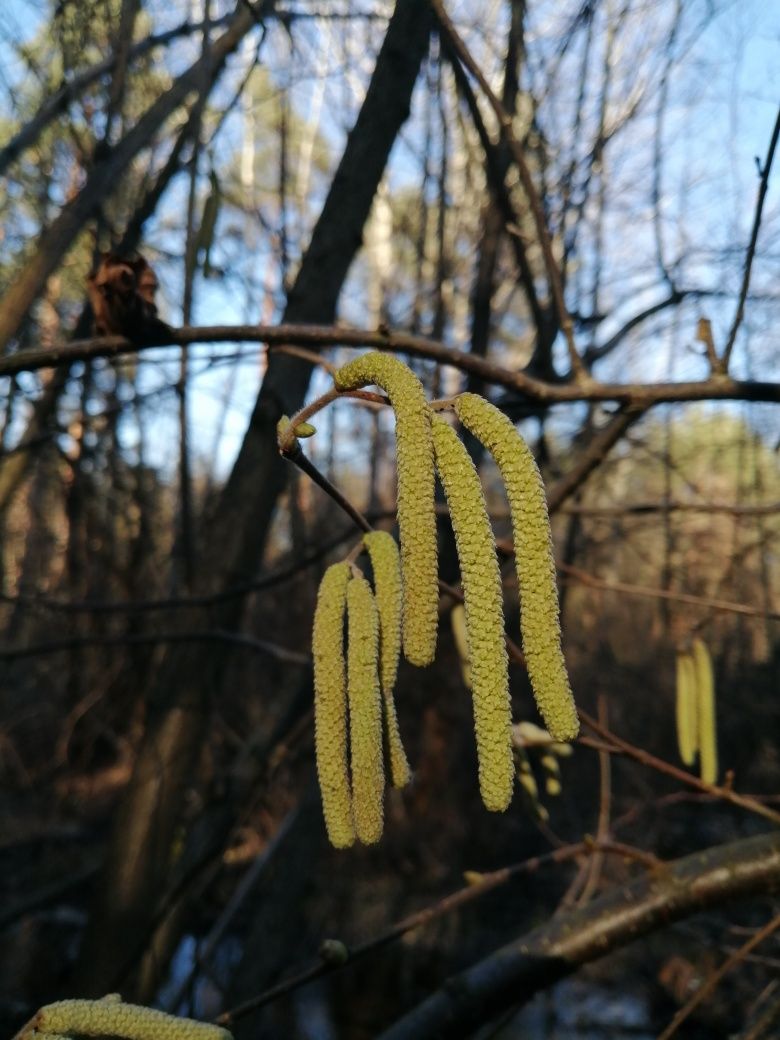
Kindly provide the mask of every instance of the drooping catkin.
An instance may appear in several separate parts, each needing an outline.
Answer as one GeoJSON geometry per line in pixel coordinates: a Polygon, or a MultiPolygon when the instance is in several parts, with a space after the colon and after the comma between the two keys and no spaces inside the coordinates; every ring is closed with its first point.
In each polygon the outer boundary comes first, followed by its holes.
{"type": "Polygon", "coordinates": [[[537,704],[550,734],[558,741],[569,741],[578,734],[579,723],[562,652],[558,602],[551,534],[543,483],[532,454],[508,417],[484,398],[471,393],[463,393],[455,400],[455,411],[462,424],[482,442],[495,459],[505,484],[511,513],[517,574],[521,600],[521,631],[529,678],[537,704]]]}
{"type": "Polygon", "coordinates": [[[408,367],[392,356],[372,351],[355,359],[336,372],[335,381],[338,390],[350,390],[373,384],[385,390],[394,409],[396,420],[398,491],[397,511],[400,535],[403,581],[403,643],[405,656],[413,665],[429,665],[435,656],[438,609],[437,541],[434,499],[434,472],[429,410],[421,383],[408,367]]]}
{"type": "Polygon", "coordinates": [[[231,1033],[218,1026],[167,1014],[161,1011],[112,1000],[95,1000],[75,999],[61,1001],[42,1007],[35,1017],[36,1031],[43,1033],[66,1035],[118,1037],[127,1040],[231,1040],[231,1033]]]}
{"type": "Polygon", "coordinates": [[[718,772],[716,719],[714,679],[712,661],[708,650],[702,639],[694,639],[692,645],[692,655],[696,681],[698,736],[700,763],[700,776],[705,783],[716,784],[718,772]]]}
{"type": "Polygon", "coordinates": [[[479,766],[479,783],[483,802],[489,810],[504,811],[511,800],[514,781],[514,768],[511,746],[511,709],[508,684],[508,663],[504,635],[502,586],[493,533],[487,513],[479,477],[466,449],[453,429],[441,419],[434,417],[432,425],[436,464],[446,496],[455,536],[463,586],[468,653],[479,766]]]}
{"type": "Polygon", "coordinates": [[[411,773],[401,738],[394,697],[394,693],[401,647],[402,587],[400,556],[396,541],[388,532],[374,531],[365,535],[363,540],[369,554],[373,571],[375,595],[379,616],[380,638],[380,674],[383,703],[384,731],[387,744],[389,770],[392,785],[397,788],[405,787],[411,780],[411,773]]]}
{"type": "Polygon", "coordinates": [[[352,800],[355,831],[359,840],[365,844],[374,844],[381,838],[383,827],[383,809],[384,777],[382,735],[382,715],[379,673],[379,617],[374,595],[366,579],[358,575],[349,582],[347,589],[348,638],[347,647],[352,789],[352,800]]]}
{"type": "Polygon", "coordinates": [[[345,665],[343,644],[344,634],[344,619],[350,570],[349,564],[343,562],[332,565],[326,570],[320,585],[314,619],[312,642],[314,667],[315,709],[315,746],[317,767],[325,821],[329,839],[335,848],[347,848],[355,842],[347,757],[347,702],[345,665]]]}
{"type": "Polygon", "coordinates": [[[685,652],[678,652],[676,660],[676,724],[678,747],[681,760],[688,767],[693,765],[698,748],[698,732],[697,715],[698,711],[695,668],[692,656],[685,652]]]}

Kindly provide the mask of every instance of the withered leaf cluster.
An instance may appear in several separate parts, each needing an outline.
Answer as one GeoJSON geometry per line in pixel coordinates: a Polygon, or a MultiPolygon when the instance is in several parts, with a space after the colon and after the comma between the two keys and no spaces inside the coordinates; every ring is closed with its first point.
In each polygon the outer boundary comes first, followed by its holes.
{"type": "Polygon", "coordinates": [[[87,278],[87,293],[94,314],[93,330],[96,335],[122,335],[135,340],[146,340],[169,331],[169,327],[159,319],[155,299],[158,283],[156,274],[145,258],[139,255],[131,259],[109,252],[102,254],[96,270],[87,278]]]}

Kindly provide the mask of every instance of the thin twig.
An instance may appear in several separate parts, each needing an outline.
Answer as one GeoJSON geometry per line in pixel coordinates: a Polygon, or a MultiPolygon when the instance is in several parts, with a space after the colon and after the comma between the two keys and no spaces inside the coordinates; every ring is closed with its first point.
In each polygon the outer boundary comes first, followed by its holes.
{"type": "Polygon", "coordinates": [[[780,620],[780,611],[770,611],[744,604],[679,592],[601,579],[570,565],[561,564],[559,569],[570,579],[590,587],[602,589],[628,595],[655,598],[709,608],[710,610],[734,613],[748,616],[768,618],[772,620],[780,620]]]}
{"type": "Polygon", "coordinates": [[[720,370],[723,375],[727,374],[730,360],[738,330],[744,317],[744,309],[749,287],[752,265],[755,254],[765,198],[768,190],[769,175],[780,133],[780,109],[779,107],[765,162],[761,171],[761,177],[750,241],[746,255],[741,290],[734,319],[720,364],[720,370]]]}
{"type": "MultiPolygon", "coordinates": [[[[640,763],[701,792],[731,803],[776,823],[780,823],[780,814],[750,796],[739,794],[730,787],[720,786],[706,783],[694,775],[683,770],[616,735],[583,710],[578,708],[580,717],[586,725],[600,737],[613,746],[613,753],[622,753],[640,763]]],[[[588,738],[579,737],[578,741],[588,747],[588,738]]]]}
{"type": "Polygon", "coordinates": [[[284,648],[265,640],[261,640],[242,633],[218,630],[178,632],[131,633],[115,635],[93,634],[61,638],[42,643],[0,648],[0,660],[11,660],[44,655],[89,646],[153,645],[162,643],[217,642],[246,647],[268,655],[285,663],[304,666],[310,664],[310,657],[284,648]]]}

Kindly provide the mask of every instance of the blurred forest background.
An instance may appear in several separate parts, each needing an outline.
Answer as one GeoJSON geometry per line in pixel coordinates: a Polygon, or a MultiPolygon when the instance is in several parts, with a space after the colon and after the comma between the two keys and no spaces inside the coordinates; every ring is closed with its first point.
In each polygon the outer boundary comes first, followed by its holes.
{"type": "MultiPolygon", "coordinates": [[[[609,894],[665,871],[662,863],[730,842],[726,862],[758,848],[751,898],[727,903],[728,888],[637,943],[607,941],[571,979],[518,988],[440,1034],[489,1037],[657,1037],[694,994],[707,994],[676,1029],[679,1037],[780,1037],[780,905],[772,893],[780,880],[780,465],[780,195],[769,169],[778,130],[780,11],[760,0],[448,0],[211,0],[7,0],[0,11],[0,919],[0,1027],[9,1034],[48,1000],[121,991],[125,998],[208,1019],[283,984],[262,1006],[230,1020],[235,1037],[346,1038],[434,1036],[398,1020],[454,974],[546,922],[601,920],[609,894]],[[576,699],[593,721],[553,777],[529,747],[538,795],[519,789],[506,815],[487,814],[479,801],[470,699],[442,597],[438,660],[427,670],[402,667],[396,701],[415,782],[387,796],[385,837],[377,847],[335,852],[326,840],[314,774],[310,629],[319,577],[359,536],[338,505],[276,452],[275,422],[332,384],[327,368],[267,337],[223,329],[111,355],[93,335],[85,281],[103,249],[144,256],[158,273],[160,316],[173,326],[311,325],[382,331],[435,397],[475,389],[506,410],[534,449],[548,490],[559,571],[564,643],[576,699]],[[675,733],[675,658],[698,637],[714,659],[720,774],[713,788],[679,765],[675,733]],[[465,886],[463,901],[416,928],[388,929],[465,886]],[[553,858],[482,887],[477,876],[554,852],[553,858]],[[352,948],[387,937],[340,969],[332,938],[352,948]],[[47,368],[40,354],[72,339],[82,346],[47,368]],[[315,981],[287,987],[286,980],[320,965],[315,981]]],[[[394,529],[395,487],[392,416],[343,399],[319,415],[305,454],[376,525],[394,529]]],[[[511,538],[505,500],[493,469],[477,453],[498,537],[511,538]]],[[[511,666],[515,721],[539,722],[522,667],[511,666]]],[[[356,356],[332,331],[307,347],[332,364],[356,356]]],[[[442,577],[457,584],[446,521],[442,514],[442,577]]],[[[507,568],[507,632],[517,633],[517,587],[507,568]]]]}

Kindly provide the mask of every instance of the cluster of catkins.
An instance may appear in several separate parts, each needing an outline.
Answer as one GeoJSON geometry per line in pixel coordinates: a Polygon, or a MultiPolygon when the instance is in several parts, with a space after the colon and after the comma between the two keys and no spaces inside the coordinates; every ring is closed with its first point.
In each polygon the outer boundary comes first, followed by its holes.
{"type": "Polygon", "coordinates": [[[689,767],[693,765],[698,753],[701,777],[704,782],[712,784],[716,782],[718,772],[714,677],[712,663],[708,649],[701,639],[693,639],[690,651],[678,651],[676,666],[676,722],[679,752],[683,763],[689,767]]]}
{"type": "MultiPolygon", "coordinates": [[[[365,537],[374,575],[374,588],[346,562],[332,565],[323,577],[315,613],[313,638],[317,764],[328,836],[336,847],[348,847],[356,838],[369,845],[381,837],[384,782],[383,737],[389,752],[390,779],[396,787],[408,782],[410,773],[399,735],[392,693],[401,649],[412,665],[427,666],[435,656],[438,615],[438,566],[434,490],[437,471],[448,502],[461,569],[481,795],[488,810],[504,811],[511,800],[515,776],[501,578],[494,539],[479,477],[467,451],[454,429],[428,406],[421,383],[408,367],[393,356],[372,352],[353,360],[335,373],[336,388],[346,391],[376,384],[387,393],[396,418],[400,557],[391,535],[377,531],[365,537]],[[343,636],[345,611],[347,619],[346,662],[343,636]]],[[[529,677],[539,709],[554,741],[570,741],[580,728],[560,645],[559,611],[550,530],[543,484],[530,450],[507,417],[482,397],[466,392],[453,401],[457,419],[492,453],[504,481],[510,506],[521,604],[521,631],[529,677]]]]}

